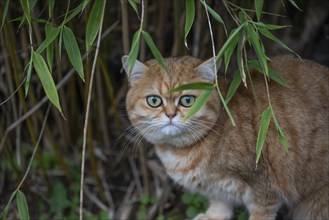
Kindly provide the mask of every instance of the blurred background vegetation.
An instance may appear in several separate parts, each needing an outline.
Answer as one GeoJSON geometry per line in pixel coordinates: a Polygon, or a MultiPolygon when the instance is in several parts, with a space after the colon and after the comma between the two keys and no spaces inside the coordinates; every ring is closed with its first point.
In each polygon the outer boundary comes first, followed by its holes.
{"type": "MultiPolygon", "coordinates": [[[[95,46],[87,53],[85,38],[87,22],[94,1],[89,2],[83,12],[79,13],[65,25],[72,29],[80,49],[85,75],[85,82],[76,74],[68,56],[60,46],[59,38],[54,39],[54,55],[51,73],[57,88],[64,118],[58,110],[49,104],[37,74],[32,70],[29,92],[25,98],[24,84],[31,51],[30,36],[33,36],[33,45],[36,49],[45,39],[44,21],[48,20],[55,25],[61,25],[66,13],[82,4],[82,0],[54,1],[28,1],[36,5],[31,9],[31,30],[23,19],[22,1],[10,1],[0,0],[0,16],[2,23],[0,35],[0,202],[0,214],[9,202],[11,193],[15,191],[26,171],[34,149],[39,146],[29,172],[20,189],[26,197],[30,219],[77,219],[78,215],[83,134],[87,98],[95,46]]],[[[84,215],[86,219],[181,219],[193,217],[196,213],[205,210],[207,205],[206,199],[198,195],[184,193],[182,189],[171,182],[157,159],[151,146],[142,140],[134,141],[134,134],[128,130],[129,122],[125,109],[125,96],[128,88],[125,76],[122,72],[121,56],[129,53],[133,34],[139,29],[140,23],[139,17],[127,0],[106,0],[102,35],[95,70],[95,75],[87,137],[86,165],[84,187],[84,215]]],[[[329,2],[325,0],[295,0],[301,11],[292,6],[288,1],[273,0],[264,2],[263,11],[273,14],[263,14],[262,21],[266,23],[292,26],[273,33],[302,57],[312,59],[329,67],[329,22],[329,2]]],[[[207,20],[202,4],[196,1],[196,15],[188,40],[189,50],[184,44],[185,0],[145,0],[145,14],[143,27],[152,37],[163,57],[189,55],[204,59],[212,56],[211,44],[207,20]]],[[[217,0],[207,0],[207,4],[221,16],[228,31],[236,26],[221,1],[217,0]]],[[[220,49],[227,38],[223,26],[211,19],[213,28],[216,51],[220,49]]],[[[287,53],[283,48],[265,39],[261,39],[269,56],[287,53]]],[[[143,61],[154,57],[142,40],[138,59],[143,61]]],[[[232,0],[229,1],[244,8],[254,10],[254,1],[232,0]]],[[[7,216],[8,219],[19,219],[18,209],[13,201],[7,216]]],[[[237,68],[234,58],[229,68],[229,74],[237,68]]],[[[246,219],[246,213],[237,211],[237,219],[246,219]]],[[[256,13],[250,12],[254,18],[256,13]]]]}

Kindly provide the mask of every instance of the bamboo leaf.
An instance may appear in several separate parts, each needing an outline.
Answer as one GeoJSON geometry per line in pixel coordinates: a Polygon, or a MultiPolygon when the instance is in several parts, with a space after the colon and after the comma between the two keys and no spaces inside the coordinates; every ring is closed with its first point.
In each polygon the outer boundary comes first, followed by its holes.
{"type": "Polygon", "coordinates": [[[139,49],[140,42],[141,30],[138,30],[134,35],[132,42],[132,46],[128,56],[128,61],[127,61],[129,65],[129,73],[132,70],[134,65],[137,58],[138,53],[139,49]]]}
{"type": "Polygon", "coordinates": [[[3,210],[0,215],[0,220],[5,220],[7,219],[7,215],[11,204],[13,200],[16,195],[17,191],[15,189],[15,191],[11,193],[9,200],[6,206],[3,210]]]}
{"type": "Polygon", "coordinates": [[[81,54],[75,37],[73,31],[69,28],[65,26],[64,25],[63,34],[63,38],[65,47],[70,61],[73,66],[78,73],[81,79],[84,81],[84,72],[82,62],[81,54]]]}
{"type": "Polygon", "coordinates": [[[285,28],[290,26],[284,25],[285,26],[280,25],[270,24],[265,24],[262,22],[254,22],[252,23],[256,25],[256,26],[265,28],[269,30],[275,30],[285,28]]]}
{"type": "Polygon", "coordinates": [[[245,25],[245,23],[241,25],[233,31],[232,32],[232,33],[228,38],[217,55],[216,58],[216,62],[223,56],[225,52],[232,42],[234,38],[235,37],[237,36],[245,25]]]}
{"type": "Polygon", "coordinates": [[[279,136],[279,138],[284,149],[284,150],[288,151],[288,144],[285,137],[283,132],[275,115],[273,109],[272,110],[272,115],[277,131],[277,132],[279,136]]]}
{"type": "Polygon", "coordinates": [[[294,0],[289,0],[290,3],[296,8],[300,11],[302,11],[295,2],[294,0]]]}
{"type": "Polygon", "coordinates": [[[42,53],[45,48],[49,46],[48,45],[54,41],[60,32],[60,27],[54,27],[49,23],[48,22],[45,26],[46,37],[44,41],[41,43],[36,51],[38,53],[42,53]]]}
{"type": "Polygon", "coordinates": [[[5,20],[7,16],[9,5],[10,0],[6,0],[6,1],[3,13],[2,21],[0,30],[2,30],[4,23],[5,20]]]}
{"type": "Polygon", "coordinates": [[[199,96],[197,98],[195,102],[191,107],[187,113],[184,119],[184,121],[187,121],[193,117],[205,104],[213,92],[213,90],[203,90],[199,96]]]}
{"type": "MultiPolygon", "coordinates": [[[[225,73],[226,73],[228,68],[231,57],[237,44],[239,39],[239,35],[235,35],[232,39],[230,43],[227,48],[227,49],[224,54],[225,73]]],[[[231,36],[233,32],[231,32],[229,37],[231,36]]]]}
{"type": "Polygon", "coordinates": [[[256,163],[258,163],[260,158],[260,157],[263,147],[265,141],[268,128],[270,123],[271,113],[271,107],[269,107],[264,111],[263,111],[260,124],[260,127],[257,140],[256,149],[256,163]]]}
{"type": "Polygon", "coordinates": [[[260,21],[263,8],[263,6],[264,0],[254,0],[256,13],[257,19],[259,21],[260,21]]]}
{"type": "Polygon", "coordinates": [[[30,82],[32,70],[33,58],[33,51],[31,51],[31,55],[30,60],[28,64],[28,68],[25,82],[25,96],[26,98],[29,90],[29,88],[30,82]]]}
{"type": "Polygon", "coordinates": [[[214,85],[209,83],[199,82],[198,83],[194,83],[182,85],[172,89],[171,88],[168,92],[167,90],[167,94],[176,92],[186,90],[200,89],[203,90],[212,90],[214,87],[214,85]]]}
{"type": "Polygon", "coordinates": [[[138,15],[139,15],[136,1],[134,0],[128,0],[129,3],[136,13],[138,15]]]}
{"type": "Polygon", "coordinates": [[[265,28],[259,28],[259,30],[262,34],[263,35],[269,39],[275,42],[287,50],[293,53],[301,59],[301,58],[297,53],[292,50],[281,41],[273,35],[270,31],[265,28]]]}
{"type": "MultiPolygon", "coordinates": [[[[269,69],[269,78],[275,81],[285,87],[289,88],[289,84],[284,80],[284,78],[274,71],[275,70],[269,69]]],[[[252,61],[248,61],[249,66],[254,68],[258,71],[262,73],[263,73],[262,70],[261,66],[258,60],[250,60],[252,61]]]]}
{"type": "Polygon", "coordinates": [[[63,112],[62,111],[60,104],[58,95],[55,84],[48,68],[42,56],[34,51],[33,56],[33,63],[34,67],[44,89],[46,94],[49,99],[59,111],[59,112],[63,112]]]}
{"type": "Polygon", "coordinates": [[[29,220],[30,218],[28,208],[27,202],[25,197],[24,193],[19,190],[18,189],[16,196],[16,200],[19,213],[19,215],[20,219],[25,220],[29,220]]]}
{"type": "Polygon", "coordinates": [[[143,36],[151,51],[154,56],[161,66],[163,70],[165,70],[166,73],[169,74],[167,67],[161,54],[157,48],[149,33],[142,30],[143,36]]]}
{"type": "Polygon", "coordinates": [[[26,19],[29,25],[31,25],[30,9],[29,1],[27,0],[20,0],[21,5],[23,9],[25,19],[26,19]]]}
{"type": "Polygon", "coordinates": [[[260,38],[258,34],[254,29],[254,27],[250,24],[248,23],[246,29],[248,33],[249,39],[251,42],[256,53],[262,67],[264,73],[268,76],[268,66],[264,49],[263,45],[260,40],[260,38]]]}
{"type": "Polygon", "coordinates": [[[185,34],[184,39],[184,43],[186,47],[187,48],[188,48],[187,41],[187,37],[193,24],[195,16],[195,4],[194,0],[185,0],[186,7],[186,11],[185,16],[186,14],[185,23],[184,32],[185,34]]]}
{"type": "MultiPolygon", "coordinates": [[[[52,41],[46,48],[46,55],[48,66],[50,70],[50,72],[52,72],[52,68],[54,52],[54,44],[52,41]]],[[[52,26],[50,25],[46,25],[45,28],[46,38],[51,34],[52,26]]]]}
{"type": "Polygon", "coordinates": [[[101,23],[102,18],[104,14],[105,4],[106,1],[104,0],[98,0],[94,2],[91,12],[88,19],[86,30],[86,49],[88,52],[91,46],[94,42],[99,31],[101,23]]]}
{"type": "Polygon", "coordinates": [[[228,107],[220,90],[218,85],[217,83],[216,87],[218,94],[225,110],[229,117],[233,126],[235,127],[235,122],[233,116],[232,116],[228,107]]]}
{"type": "Polygon", "coordinates": [[[223,25],[226,35],[227,35],[227,30],[224,22],[221,17],[217,12],[207,5],[205,1],[203,0],[199,1],[206,7],[208,12],[212,15],[213,18],[223,25]]]}
{"type": "Polygon", "coordinates": [[[238,41],[237,54],[237,61],[239,72],[241,76],[242,82],[243,82],[245,87],[247,87],[246,77],[244,61],[242,53],[243,53],[243,49],[245,44],[245,38],[244,31],[240,36],[239,43],[238,41]]]}
{"type": "MultiPolygon", "coordinates": [[[[89,0],[84,0],[84,1],[71,11],[64,22],[67,23],[71,20],[79,13],[83,11],[87,4],[88,4],[89,0]]],[[[63,26],[64,24],[64,23],[62,24],[63,26]]]]}
{"type": "Polygon", "coordinates": [[[240,85],[242,80],[241,77],[240,73],[237,70],[234,75],[234,77],[230,85],[226,96],[226,101],[225,99],[226,104],[228,103],[235,93],[240,85]]]}
{"type": "Polygon", "coordinates": [[[52,15],[55,3],[55,0],[49,0],[48,3],[48,19],[50,19],[52,15]]]}

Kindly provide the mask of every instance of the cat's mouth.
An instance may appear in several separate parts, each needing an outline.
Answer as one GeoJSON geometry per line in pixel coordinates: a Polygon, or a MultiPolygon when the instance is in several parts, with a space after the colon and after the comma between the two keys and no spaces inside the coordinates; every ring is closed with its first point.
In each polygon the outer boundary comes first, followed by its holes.
{"type": "Polygon", "coordinates": [[[181,133],[181,131],[180,127],[176,124],[172,122],[168,122],[168,123],[161,127],[160,129],[163,134],[172,136],[173,135],[177,135],[177,134],[181,133]]]}

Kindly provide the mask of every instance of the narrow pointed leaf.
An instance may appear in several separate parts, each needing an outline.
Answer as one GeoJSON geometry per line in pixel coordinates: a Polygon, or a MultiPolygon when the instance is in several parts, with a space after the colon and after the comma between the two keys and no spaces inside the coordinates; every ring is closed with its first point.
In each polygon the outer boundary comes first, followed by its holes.
{"type": "Polygon", "coordinates": [[[217,55],[216,58],[216,62],[223,56],[225,52],[232,42],[235,37],[240,33],[242,29],[245,25],[246,24],[243,24],[241,25],[233,31],[232,32],[232,33],[228,38],[217,55]]]}
{"type": "Polygon", "coordinates": [[[194,21],[195,15],[195,1],[193,0],[185,0],[186,9],[185,12],[185,18],[184,37],[184,41],[186,48],[188,48],[187,41],[187,37],[190,31],[194,21]]]}
{"type": "Polygon", "coordinates": [[[238,41],[237,54],[237,61],[239,72],[241,76],[242,81],[245,87],[247,87],[246,77],[244,61],[243,56],[243,50],[245,43],[245,38],[244,31],[240,36],[239,43],[238,41]]]}
{"type": "Polygon", "coordinates": [[[28,62],[28,67],[25,83],[25,97],[27,97],[29,89],[30,82],[32,70],[33,64],[33,50],[31,53],[31,57],[29,63],[28,62]]]}
{"type": "MultiPolygon", "coordinates": [[[[46,56],[48,65],[50,72],[52,72],[52,68],[54,52],[54,44],[52,41],[46,48],[46,56]]],[[[52,26],[50,25],[46,25],[45,28],[46,38],[51,34],[52,26]]],[[[60,29],[59,30],[60,32],[60,29]]]]}
{"type": "Polygon", "coordinates": [[[24,220],[28,220],[30,219],[29,214],[27,202],[25,197],[24,193],[19,190],[18,189],[16,196],[16,200],[19,213],[19,215],[20,219],[24,220]]]}
{"type": "Polygon", "coordinates": [[[48,18],[49,20],[52,16],[53,11],[55,4],[55,0],[49,0],[48,3],[48,18]]]}
{"type": "MultiPolygon", "coordinates": [[[[270,67],[269,72],[269,78],[275,81],[285,87],[289,88],[289,84],[284,80],[284,78],[277,73],[272,69],[270,67]]],[[[262,68],[258,60],[250,60],[252,61],[248,61],[249,66],[254,68],[258,71],[262,73],[262,68]]]]}
{"type": "Polygon", "coordinates": [[[302,11],[295,2],[294,0],[289,0],[290,3],[296,8],[301,11],[302,11]]]}
{"type": "Polygon", "coordinates": [[[3,209],[0,215],[0,220],[5,220],[7,219],[7,215],[11,204],[13,200],[16,195],[17,191],[15,189],[15,191],[11,193],[9,200],[7,203],[6,207],[3,209]]]}
{"type": "Polygon", "coordinates": [[[142,31],[143,35],[144,38],[152,53],[161,66],[164,71],[169,75],[167,67],[161,54],[157,48],[149,33],[144,31],[142,31]]]}
{"type": "Polygon", "coordinates": [[[47,96],[49,99],[59,111],[59,112],[63,112],[62,111],[60,104],[58,95],[55,84],[48,68],[42,56],[34,51],[33,56],[33,63],[34,67],[43,87],[47,96]]]}
{"type": "Polygon", "coordinates": [[[29,1],[27,0],[20,0],[20,2],[24,12],[24,16],[27,21],[30,26],[31,24],[30,9],[29,1]]]}
{"type": "Polygon", "coordinates": [[[275,115],[273,109],[272,111],[272,115],[277,131],[277,132],[279,136],[279,138],[284,149],[284,150],[288,151],[288,144],[285,137],[283,132],[275,115]]]}
{"type": "Polygon", "coordinates": [[[129,3],[136,13],[138,15],[139,15],[137,5],[135,1],[133,0],[128,0],[129,3]]]}
{"type": "Polygon", "coordinates": [[[88,20],[86,30],[86,49],[88,52],[91,46],[94,42],[99,31],[101,23],[102,17],[104,16],[105,2],[107,1],[103,0],[97,0],[96,2],[95,0],[90,14],[88,20]]]}
{"type": "Polygon", "coordinates": [[[256,13],[257,19],[259,21],[260,21],[263,8],[263,6],[264,0],[254,0],[256,13]]]}
{"type": "Polygon", "coordinates": [[[206,2],[203,0],[200,2],[206,7],[208,12],[210,13],[208,14],[211,14],[213,18],[224,26],[224,29],[227,36],[227,31],[225,25],[225,24],[220,15],[208,5],[207,6],[206,2]]]}
{"type": "Polygon", "coordinates": [[[260,124],[260,127],[257,140],[256,149],[256,164],[257,162],[258,164],[260,157],[263,147],[266,137],[266,136],[270,122],[271,116],[271,107],[269,107],[264,111],[263,111],[260,124]]]}
{"type": "Polygon", "coordinates": [[[171,88],[168,92],[167,90],[167,94],[176,92],[186,90],[200,89],[203,90],[210,90],[214,89],[214,85],[209,83],[200,82],[198,83],[194,83],[182,85],[172,89],[171,88]]]}
{"type": "Polygon", "coordinates": [[[36,51],[38,53],[42,53],[45,48],[56,39],[56,38],[60,32],[60,27],[54,27],[49,23],[45,25],[46,32],[46,36],[45,40],[41,43],[36,51]]]}
{"type": "Polygon", "coordinates": [[[83,11],[87,4],[88,4],[89,0],[85,0],[70,12],[69,13],[66,19],[64,24],[63,25],[67,23],[71,20],[79,13],[83,11]]]}
{"type": "MultiPolygon", "coordinates": [[[[228,45],[227,49],[224,54],[225,73],[226,73],[228,68],[231,57],[237,44],[239,39],[239,35],[235,35],[231,40],[230,42],[232,42],[228,45]]],[[[230,33],[230,34],[231,35],[233,32],[230,33]]]]}
{"type": "Polygon", "coordinates": [[[205,104],[213,92],[213,90],[203,90],[200,95],[196,100],[194,104],[191,107],[187,113],[184,119],[184,121],[187,121],[195,115],[205,104]]]}
{"type": "Polygon", "coordinates": [[[268,65],[266,59],[266,57],[263,45],[260,40],[260,38],[258,34],[254,29],[254,27],[250,24],[248,23],[246,29],[248,33],[249,39],[251,42],[259,60],[262,67],[264,73],[268,76],[268,65]]]}
{"type": "Polygon", "coordinates": [[[127,61],[129,65],[129,73],[132,70],[138,55],[140,43],[141,30],[138,30],[134,35],[132,42],[131,50],[130,51],[128,57],[128,61],[127,61]]]}
{"type": "Polygon", "coordinates": [[[2,21],[1,25],[0,30],[2,30],[4,23],[5,20],[7,16],[9,5],[10,0],[6,0],[6,1],[3,13],[2,21]]]}
{"type": "Polygon", "coordinates": [[[89,2],[89,0],[83,0],[81,12],[83,12],[84,8],[85,9],[89,2]]]}
{"type": "Polygon", "coordinates": [[[292,50],[280,40],[273,35],[270,31],[265,28],[259,28],[259,30],[262,34],[263,35],[269,39],[275,42],[287,50],[293,53],[301,59],[301,58],[297,53],[292,50]]]}
{"type": "Polygon", "coordinates": [[[265,28],[269,30],[275,30],[285,28],[290,26],[285,25],[281,26],[283,25],[268,24],[264,24],[263,22],[253,22],[253,24],[257,25],[259,27],[265,28]]]}
{"type": "Polygon", "coordinates": [[[69,28],[65,26],[64,25],[63,34],[63,38],[65,47],[70,61],[73,66],[78,73],[82,80],[84,81],[84,72],[82,62],[81,54],[75,37],[73,31],[69,28]]]}
{"type": "Polygon", "coordinates": [[[242,81],[240,73],[237,71],[236,71],[233,79],[230,85],[226,96],[226,101],[225,99],[226,104],[228,103],[235,93],[240,85],[242,81]]]}

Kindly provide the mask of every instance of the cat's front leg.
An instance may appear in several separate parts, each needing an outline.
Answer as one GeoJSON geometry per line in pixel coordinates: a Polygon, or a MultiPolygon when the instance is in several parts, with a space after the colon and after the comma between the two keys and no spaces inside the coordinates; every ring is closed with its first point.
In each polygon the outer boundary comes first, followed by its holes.
{"type": "Polygon", "coordinates": [[[252,204],[254,205],[248,204],[247,206],[249,213],[249,220],[265,220],[263,219],[270,220],[275,220],[279,207],[279,205],[278,204],[266,206],[258,205],[252,204]],[[253,208],[250,208],[251,207],[253,208]]]}
{"type": "Polygon", "coordinates": [[[193,219],[196,220],[228,220],[232,218],[233,214],[233,205],[226,203],[218,201],[212,200],[210,200],[210,205],[206,212],[201,214],[199,214],[193,219]]]}

